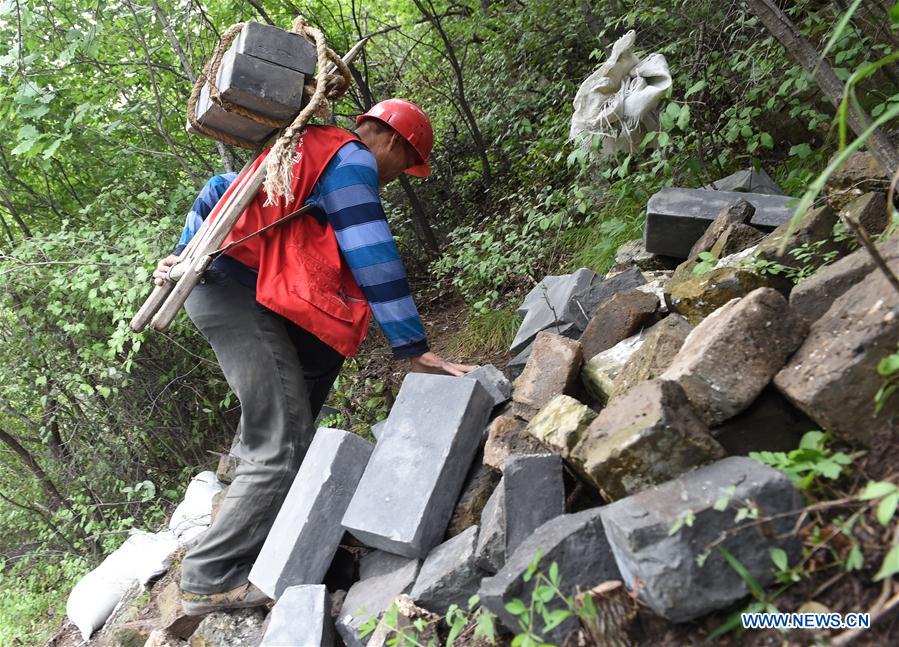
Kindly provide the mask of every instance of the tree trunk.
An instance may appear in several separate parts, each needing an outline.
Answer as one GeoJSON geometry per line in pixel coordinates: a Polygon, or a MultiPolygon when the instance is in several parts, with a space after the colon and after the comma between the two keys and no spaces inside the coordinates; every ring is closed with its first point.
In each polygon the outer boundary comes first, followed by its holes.
{"type": "Polygon", "coordinates": [[[436,255],[439,254],[440,248],[423,206],[416,193],[408,177],[404,174],[399,177],[400,183],[412,208],[413,220],[415,224],[415,229],[420,233],[420,237],[432,254],[436,255]]]}
{"type": "Polygon", "coordinates": [[[455,49],[452,43],[443,27],[436,10],[431,2],[427,0],[431,10],[427,9],[421,0],[412,0],[422,14],[432,25],[437,32],[445,46],[445,56],[453,70],[456,82],[456,95],[460,109],[464,116],[464,120],[474,140],[482,167],[484,181],[488,184],[492,182],[492,174],[485,144],[476,119],[471,109],[466,96],[463,71],[460,63],[455,53],[455,49]]]}
{"type": "MultiPolygon", "coordinates": [[[[834,73],[832,68],[826,60],[821,60],[815,47],[803,37],[785,14],[770,0],[746,0],[748,6],[768,30],[781,44],[790,56],[808,72],[813,75],[820,89],[836,108],[842,101],[845,86],[834,73]]],[[[881,129],[875,129],[865,143],[887,174],[893,174],[899,165],[899,154],[881,129]]],[[[848,112],[848,124],[858,137],[872,122],[871,117],[863,111],[859,114],[851,106],[848,112]]]]}

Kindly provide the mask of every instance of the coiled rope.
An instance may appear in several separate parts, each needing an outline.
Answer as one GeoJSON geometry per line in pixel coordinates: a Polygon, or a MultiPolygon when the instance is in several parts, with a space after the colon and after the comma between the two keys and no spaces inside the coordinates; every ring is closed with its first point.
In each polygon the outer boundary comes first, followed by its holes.
{"type": "Polygon", "coordinates": [[[225,31],[214,54],[194,83],[187,107],[188,121],[194,129],[203,134],[228,144],[255,150],[259,144],[201,125],[196,118],[196,105],[204,85],[208,84],[210,100],[228,112],[234,113],[266,126],[284,129],[271,149],[266,160],[266,177],[263,186],[267,196],[265,205],[274,204],[283,196],[288,204],[293,200],[291,189],[294,162],[299,160],[300,151],[295,156],[304,128],[313,116],[327,120],[330,115],[330,102],[344,96],[353,81],[347,64],[328,45],[321,31],[307,24],[303,17],[299,16],[293,22],[291,31],[304,37],[316,47],[318,73],[313,82],[304,86],[305,105],[294,120],[276,120],[249,109],[235,104],[222,97],[215,83],[224,53],[247,23],[236,23],[225,31]]]}

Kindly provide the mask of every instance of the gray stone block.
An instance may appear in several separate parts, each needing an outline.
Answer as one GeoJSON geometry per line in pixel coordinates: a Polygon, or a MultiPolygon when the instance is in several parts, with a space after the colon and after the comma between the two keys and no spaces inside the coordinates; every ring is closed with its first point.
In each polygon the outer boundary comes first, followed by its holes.
{"type": "Polygon", "coordinates": [[[271,598],[277,599],[286,588],[293,585],[321,583],[343,536],[340,520],[362,475],[372,450],[372,445],[359,436],[340,430],[320,428],[316,433],[304,460],[249,575],[250,581],[271,598]]]}
{"type": "Polygon", "coordinates": [[[720,191],[733,192],[742,192],[783,196],[785,194],[769,175],[762,169],[751,168],[738,171],[715,182],[706,188],[720,191]]]}
{"type": "Polygon", "coordinates": [[[478,381],[456,377],[412,373],[406,376],[389,418],[390,431],[377,444],[357,490],[343,518],[343,526],[361,541],[373,547],[409,557],[423,557],[442,539],[493,406],[491,397],[478,381]]]}
{"type": "Polygon", "coordinates": [[[359,628],[371,618],[379,618],[390,606],[396,596],[410,591],[416,580],[421,564],[420,560],[410,559],[397,569],[371,576],[357,582],[348,591],[335,625],[337,630],[347,647],[364,647],[368,641],[360,636],[359,628]]]}
{"type": "Polygon", "coordinates": [[[477,593],[481,579],[484,575],[476,565],[476,549],[478,534],[478,527],[474,526],[433,549],[424,562],[410,595],[417,604],[440,615],[445,614],[450,605],[456,604],[465,610],[469,598],[477,593]]]}
{"type": "Polygon", "coordinates": [[[329,647],[334,644],[334,629],[330,611],[331,599],[326,587],[322,585],[291,586],[285,590],[272,609],[269,617],[268,626],[259,647],[329,647]]]}
{"type": "Polygon", "coordinates": [[[409,558],[379,550],[375,550],[362,557],[359,563],[359,579],[362,580],[387,574],[398,570],[407,565],[410,560],[409,558]]]}
{"type": "Polygon", "coordinates": [[[477,565],[486,572],[495,573],[500,570],[505,562],[505,490],[501,481],[487,502],[481,516],[480,530],[477,542],[475,560],[477,565]]]}
{"type": "MultiPolygon", "coordinates": [[[[811,323],[823,316],[833,304],[835,300],[868,276],[875,270],[874,262],[866,249],[861,248],[847,256],[819,270],[796,286],[790,294],[790,310],[807,322],[811,323]]],[[[899,258],[899,236],[895,235],[877,246],[889,265],[894,267],[899,258]]]]}
{"type": "Polygon", "coordinates": [[[511,398],[512,388],[512,384],[500,370],[491,364],[481,366],[463,376],[468,379],[476,379],[487,391],[493,399],[494,407],[502,404],[511,398]]]}
{"type": "Polygon", "coordinates": [[[257,58],[238,53],[233,45],[223,57],[217,80],[217,86],[223,99],[243,107],[263,114],[274,119],[292,119],[302,108],[304,97],[305,74],[273,64],[257,58]]]}
{"type": "MultiPolygon", "coordinates": [[[[275,131],[271,127],[257,123],[247,118],[225,110],[210,101],[208,85],[203,87],[196,105],[196,116],[201,125],[216,131],[255,142],[261,142],[270,136],[275,131]]],[[[193,134],[202,134],[187,122],[186,131],[193,134]]]]}
{"type": "Polygon", "coordinates": [[[510,354],[517,355],[529,345],[540,331],[546,330],[558,334],[564,334],[560,327],[573,325],[576,304],[583,295],[588,292],[592,283],[602,281],[594,272],[584,267],[571,275],[555,277],[553,281],[540,283],[529,294],[523,305],[528,304],[524,319],[511,345],[510,354]]]}
{"type": "Polygon", "coordinates": [[[507,363],[506,368],[510,378],[514,380],[522,373],[533,349],[533,342],[527,346],[507,363]]]}
{"type": "Polygon", "coordinates": [[[232,46],[237,52],[270,62],[310,76],[314,73],[317,60],[317,54],[314,46],[302,36],[286,30],[253,21],[247,21],[232,46]]]}
{"type": "Polygon", "coordinates": [[[852,442],[879,448],[899,432],[899,397],[890,397],[882,409],[874,416],[874,397],[884,382],[876,369],[883,358],[896,351],[899,340],[899,309],[893,289],[881,271],[876,268],[864,279],[849,289],[812,325],[808,336],[782,369],[776,375],[774,383],[783,395],[823,428],[852,442]]]}
{"type": "Polygon", "coordinates": [[[548,275],[533,288],[529,292],[522,303],[517,310],[517,315],[524,318],[528,311],[544,298],[544,292],[552,289],[554,285],[560,281],[570,280],[571,275],[548,275]]]}
{"type": "MultiPolygon", "coordinates": [[[[537,570],[547,576],[553,562],[557,563],[561,593],[572,596],[578,588],[587,589],[607,580],[621,579],[605,533],[599,507],[578,513],[562,515],[544,524],[525,540],[496,575],[483,580],[479,593],[482,605],[495,614],[509,630],[520,631],[520,625],[504,606],[516,598],[529,603],[537,578],[531,578],[527,583],[522,579],[538,552],[542,551],[537,570]]],[[[577,618],[570,618],[544,636],[545,641],[560,645],[562,640],[578,623],[577,618]]],[[[546,605],[551,610],[566,608],[557,597],[546,605]]]]}
{"type": "Polygon", "coordinates": [[[376,440],[380,440],[382,436],[386,429],[387,423],[387,419],[378,422],[371,426],[371,432],[373,436],[374,436],[376,440]]]}
{"type": "Polygon", "coordinates": [[[503,478],[499,487],[504,487],[506,555],[512,554],[524,540],[528,537],[541,525],[565,512],[565,498],[561,457],[556,454],[534,454],[509,457],[504,463],[503,478]]]}
{"type": "Polygon", "coordinates": [[[789,221],[793,213],[792,198],[784,196],[677,188],[663,188],[648,200],[644,236],[647,252],[686,259],[692,246],[703,234],[709,225],[724,208],[740,199],[746,200],[755,207],[755,214],[749,224],[764,231],[769,231],[789,221]]]}
{"type": "Polygon", "coordinates": [[[729,533],[722,544],[763,586],[774,579],[774,570],[769,551],[775,547],[785,548],[793,563],[799,552],[799,541],[790,534],[797,518],[787,513],[801,511],[804,504],[801,495],[784,474],[751,459],[740,457],[731,457],[603,507],[601,514],[606,533],[624,580],[654,612],[674,622],[684,622],[730,605],[749,593],[745,582],[727,563],[719,551],[710,548],[725,532],[729,533]],[[758,508],[759,519],[772,518],[762,525],[752,521],[735,522],[735,510],[750,504],[758,508]],[[693,517],[692,525],[683,524],[674,534],[669,531],[689,511],[693,517]],[[718,500],[726,500],[729,506],[722,511],[714,509],[718,500]],[[696,559],[707,551],[705,561],[696,559]]]}
{"type": "MultiPolygon", "coordinates": [[[[807,329],[804,322],[793,316],[784,298],[772,288],[760,288],[739,299],[735,299],[713,312],[690,333],[672,363],[661,375],[661,379],[679,382],[697,415],[709,426],[715,426],[739,413],[751,404],[801,343],[807,329]]],[[[813,365],[821,362],[816,357],[810,360],[813,365]]]]}
{"type": "Polygon", "coordinates": [[[539,284],[527,297],[519,310],[526,313],[510,349],[510,354],[515,355],[524,350],[539,332],[544,330],[576,340],[586,327],[589,320],[599,305],[616,293],[636,288],[647,282],[637,267],[631,267],[608,279],[604,279],[584,267],[570,275],[558,277],[547,277],[555,280],[539,284]]]}

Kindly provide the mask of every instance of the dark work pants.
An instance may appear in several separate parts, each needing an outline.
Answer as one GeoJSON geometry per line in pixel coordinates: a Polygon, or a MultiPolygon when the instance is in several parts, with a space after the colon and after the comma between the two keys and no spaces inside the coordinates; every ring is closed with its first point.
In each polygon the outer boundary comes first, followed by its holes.
{"type": "Polygon", "coordinates": [[[189,316],[211,345],[228,383],[241,403],[240,443],[233,452],[240,460],[234,478],[213,524],[182,560],[181,590],[203,594],[220,593],[244,584],[310,444],[314,433],[313,423],[342,365],[343,356],[310,333],[256,302],[254,291],[240,284],[221,271],[214,268],[207,272],[206,282],[195,287],[185,305],[189,316]]]}

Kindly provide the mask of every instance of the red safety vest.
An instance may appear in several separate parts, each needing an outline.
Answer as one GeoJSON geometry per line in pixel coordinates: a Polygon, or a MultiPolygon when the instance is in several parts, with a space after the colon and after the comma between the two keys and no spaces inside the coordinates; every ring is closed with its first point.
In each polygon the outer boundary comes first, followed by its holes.
{"type": "MultiPolygon", "coordinates": [[[[368,303],[340,252],[334,231],[329,223],[321,224],[312,215],[300,217],[276,227],[233,248],[227,254],[257,271],[256,301],[302,327],[345,356],[355,355],[365,338],[371,313],[368,303]]],[[[295,200],[287,204],[283,198],[276,205],[264,206],[267,196],[262,188],[234,226],[224,244],[240,239],[283,217],[302,206],[329,162],[343,145],[359,138],[347,131],[333,126],[307,126],[297,148],[299,161],[294,163],[293,195],[295,200]]],[[[249,169],[235,180],[217,204],[222,205],[231,191],[236,189],[245,174],[252,174],[268,155],[267,149],[249,169]]],[[[217,209],[210,214],[210,218],[217,216],[217,209]]]]}

